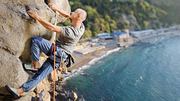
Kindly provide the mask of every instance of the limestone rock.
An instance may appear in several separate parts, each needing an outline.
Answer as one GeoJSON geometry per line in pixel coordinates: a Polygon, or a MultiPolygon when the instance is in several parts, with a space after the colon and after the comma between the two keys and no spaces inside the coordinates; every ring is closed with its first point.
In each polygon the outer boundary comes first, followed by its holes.
{"type": "MultiPolygon", "coordinates": [[[[20,85],[25,81],[27,80],[28,76],[29,75],[25,72],[24,72],[21,62],[18,58],[13,55],[9,53],[4,50],[0,49],[0,54],[1,52],[0,56],[1,60],[0,63],[0,72],[1,70],[0,77],[0,86],[2,87],[6,85],[6,84],[13,85],[15,87],[19,87],[19,85],[20,85]]],[[[1,93],[4,93],[2,92],[1,91],[0,89],[0,92],[1,93]]]]}
{"type": "MultiPolygon", "coordinates": [[[[42,26],[29,17],[25,10],[25,5],[27,5],[37,10],[38,14],[44,19],[48,21],[51,21],[53,17],[54,18],[55,14],[46,4],[43,0],[0,0],[0,54],[0,72],[1,70],[0,77],[0,93],[2,94],[6,94],[6,91],[4,90],[4,86],[8,84],[14,87],[18,87],[28,79],[28,77],[27,73],[23,70],[22,66],[22,62],[30,62],[30,43],[31,37],[36,35],[41,36],[46,36],[48,33],[46,29],[42,26]]],[[[59,0],[60,2],[61,7],[65,10],[70,12],[70,7],[68,1],[69,0],[59,0]]],[[[65,20],[62,16],[62,19],[59,19],[59,21],[63,21],[65,20]]],[[[18,100],[21,101],[30,101],[28,100],[18,100]]]]}

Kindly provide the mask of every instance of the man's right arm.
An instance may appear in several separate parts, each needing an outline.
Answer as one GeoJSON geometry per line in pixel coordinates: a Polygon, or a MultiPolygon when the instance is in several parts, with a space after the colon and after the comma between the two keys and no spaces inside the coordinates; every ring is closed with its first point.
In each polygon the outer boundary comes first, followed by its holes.
{"type": "Polygon", "coordinates": [[[56,26],[47,21],[46,21],[40,17],[39,16],[36,20],[47,29],[53,32],[61,33],[59,32],[61,32],[61,28],[58,26],[56,26]]]}
{"type": "Polygon", "coordinates": [[[36,20],[43,26],[47,29],[54,32],[60,33],[61,31],[61,27],[57,26],[54,25],[47,21],[46,21],[39,16],[38,15],[35,11],[31,10],[27,11],[27,12],[30,16],[36,20]]]}
{"type": "Polygon", "coordinates": [[[49,5],[51,9],[54,9],[52,10],[56,11],[63,16],[67,18],[70,18],[70,13],[69,13],[65,11],[60,9],[58,5],[51,3],[49,5]]]}

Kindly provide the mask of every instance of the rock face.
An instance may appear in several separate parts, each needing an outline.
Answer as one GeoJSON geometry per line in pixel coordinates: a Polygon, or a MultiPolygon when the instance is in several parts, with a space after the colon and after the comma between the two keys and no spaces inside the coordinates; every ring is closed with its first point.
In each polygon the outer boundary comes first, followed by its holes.
{"type": "MultiPolygon", "coordinates": [[[[37,9],[38,14],[44,19],[48,21],[51,21],[53,17],[54,18],[55,14],[46,4],[43,0],[0,0],[0,72],[1,70],[0,77],[0,93],[1,95],[6,94],[4,90],[4,86],[8,84],[15,87],[18,87],[28,79],[28,74],[23,70],[22,66],[22,62],[30,62],[30,41],[32,36],[43,36],[48,34],[47,30],[44,27],[37,23],[28,16],[25,10],[25,5],[27,5],[35,9],[37,9]]],[[[70,7],[68,1],[69,0],[59,0],[59,5],[65,10],[70,12],[70,7]]],[[[62,19],[59,19],[59,21],[63,21],[65,20],[62,16],[62,19]]],[[[30,101],[28,100],[22,100],[25,101],[30,101]]]]}

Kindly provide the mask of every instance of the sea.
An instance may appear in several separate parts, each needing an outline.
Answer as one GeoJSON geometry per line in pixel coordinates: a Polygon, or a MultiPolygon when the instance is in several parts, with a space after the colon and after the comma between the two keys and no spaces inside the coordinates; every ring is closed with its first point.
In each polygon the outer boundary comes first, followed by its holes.
{"type": "Polygon", "coordinates": [[[180,36],[172,36],[170,37],[161,37],[150,40],[143,42],[139,42],[128,48],[122,49],[107,56],[97,62],[86,69],[81,73],[71,78],[66,81],[66,88],[77,92],[79,96],[83,97],[87,101],[180,101],[180,36]]]}

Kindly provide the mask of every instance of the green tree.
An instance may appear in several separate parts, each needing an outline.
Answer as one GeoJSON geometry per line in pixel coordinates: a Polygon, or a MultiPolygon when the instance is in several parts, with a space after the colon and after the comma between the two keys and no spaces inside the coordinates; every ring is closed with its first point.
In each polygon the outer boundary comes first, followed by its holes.
{"type": "Polygon", "coordinates": [[[117,29],[121,29],[128,28],[131,26],[136,26],[133,28],[139,28],[144,29],[149,28],[160,27],[161,24],[160,21],[161,16],[163,16],[167,14],[165,11],[155,6],[144,0],[71,0],[70,3],[73,11],[74,10],[77,8],[82,8],[86,10],[88,15],[87,18],[88,19],[84,22],[86,29],[85,36],[84,34],[83,38],[86,38],[94,36],[99,33],[104,32],[112,32],[117,29]],[[132,21],[129,21],[128,16],[128,15],[132,15],[134,19],[136,19],[137,24],[132,23],[132,21]],[[121,21],[120,18],[123,14],[128,18],[122,20],[124,20],[125,21],[121,21]]]}

